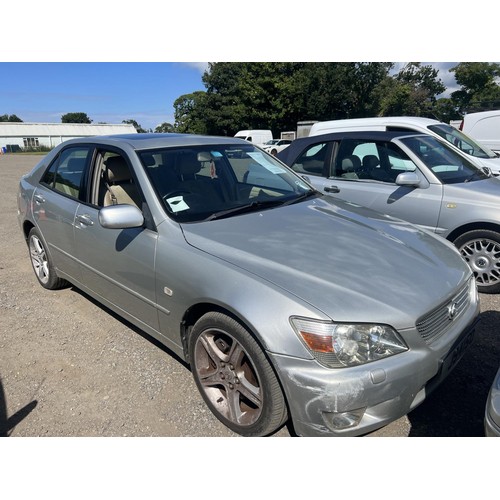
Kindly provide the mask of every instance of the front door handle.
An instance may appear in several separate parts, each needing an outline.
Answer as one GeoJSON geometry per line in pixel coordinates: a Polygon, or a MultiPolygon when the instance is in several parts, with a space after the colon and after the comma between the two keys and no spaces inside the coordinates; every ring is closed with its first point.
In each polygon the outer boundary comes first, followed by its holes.
{"type": "Polygon", "coordinates": [[[92,226],[94,223],[91,218],[90,215],[85,214],[83,215],[79,215],[76,217],[77,221],[84,225],[88,226],[92,226]]]}
{"type": "Polygon", "coordinates": [[[333,186],[328,186],[324,187],[324,191],[328,193],[338,193],[340,192],[340,188],[338,186],[332,185],[333,186]]]}

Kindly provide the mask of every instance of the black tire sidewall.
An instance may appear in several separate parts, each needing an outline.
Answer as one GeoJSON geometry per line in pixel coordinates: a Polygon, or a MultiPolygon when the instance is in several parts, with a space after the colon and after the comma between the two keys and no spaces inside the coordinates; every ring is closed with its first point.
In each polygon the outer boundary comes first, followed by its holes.
{"type": "Polygon", "coordinates": [[[190,334],[188,345],[192,373],[197,387],[205,402],[212,412],[223,424],[236,433],[248,437],[267,436],[278,429],[286,420],[286,406],[282,390],[276,391],[279,383],[272,367],[260,346],[244,326],[233,318],[217,311],[206,314],[196,322],[190,334]],[[208,398],[197,376],[194,355],[196,342],[203,332],[209,329],[218,329],[226,332],[236,340],[243,347],[257,374],[262,392],[262,413],[254,424],[246,426],[241,426],[229,420],[217,411],[208,398]],[[272,390],[274,386],[274,395],[272,390]],[[282,416],[279,419],[280,412],[282,416]]]}

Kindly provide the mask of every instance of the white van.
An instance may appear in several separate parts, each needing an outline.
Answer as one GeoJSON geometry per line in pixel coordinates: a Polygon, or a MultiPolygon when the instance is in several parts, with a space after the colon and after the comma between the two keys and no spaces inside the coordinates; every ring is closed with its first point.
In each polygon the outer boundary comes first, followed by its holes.
{"type": "Polygon", "coordinates": [[[241,130],[236,133],[234,137],[243,139],[248,141],[258,146],[262,146],[269,141],[273,139],[271,130],[241,130]]]}
{"type": "Polygon", "coordinates": [[[500,152],[500,110],[489,111],[469,113],[465,115],[459,127],[460,130],[478,141],[495,152],[500,152]]]}
{"type": "Polygon", "coordinates": [[[381,117],[348,119],[319,122],[312,125],[309,135],[311,136],[334,132],[351,131],[403,131],[424,133],[444,139],[467,154],[479,167],[489,167],[496,176],[500,175],[500,156],[456,128],[442,122],[432,119],[421,117],[403,116],[399,117],[381,117]]]}

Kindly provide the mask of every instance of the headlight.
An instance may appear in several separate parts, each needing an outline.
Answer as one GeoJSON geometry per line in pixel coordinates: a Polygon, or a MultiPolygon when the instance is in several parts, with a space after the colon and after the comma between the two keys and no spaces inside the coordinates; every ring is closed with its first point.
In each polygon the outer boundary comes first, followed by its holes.
{"type": "Polygon", "coordinates": [[[290,321],[294,329],[308,349],[317,360],[324,365],[331,368],[338,368],[361,365],[400,353],[409,349],[403,340],[393,328],[387,325],[371,324],[357,324],[322,322],[304,318],[291,317],[290,321]]]}

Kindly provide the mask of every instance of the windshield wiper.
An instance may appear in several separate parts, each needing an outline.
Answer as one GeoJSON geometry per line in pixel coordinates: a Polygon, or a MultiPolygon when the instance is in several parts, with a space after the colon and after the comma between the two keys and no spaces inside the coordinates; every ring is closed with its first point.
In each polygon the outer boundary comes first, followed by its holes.
{"type": "Polygon", "coordinates": [[[474,172],[473,174],[465,179],[464,182],[465,183],[475,180],[483,179],[487,177],[488,177],[485,173],[481,174],[480,172],[474,172]]]}
{"type": "Polygon", "coordinates": [[[232,215],[244,213],[264,208],[268,208],[274,206],[282,205],[284,202],[280,199],[276,200],[254,201],[248,204],[235,207],[225,210],[213,213],[208,217],[203,220],[208,221],[218,219],[232,215]]]}
{"type": "Polygon", "coordinates": [[[284,206],[296,203],[303,200],[308,198],[314,195],[315,196],[320,194],[322,194],[312,189],[303,193],[297,197],[289,200],[283,203],[284,206]]]}

